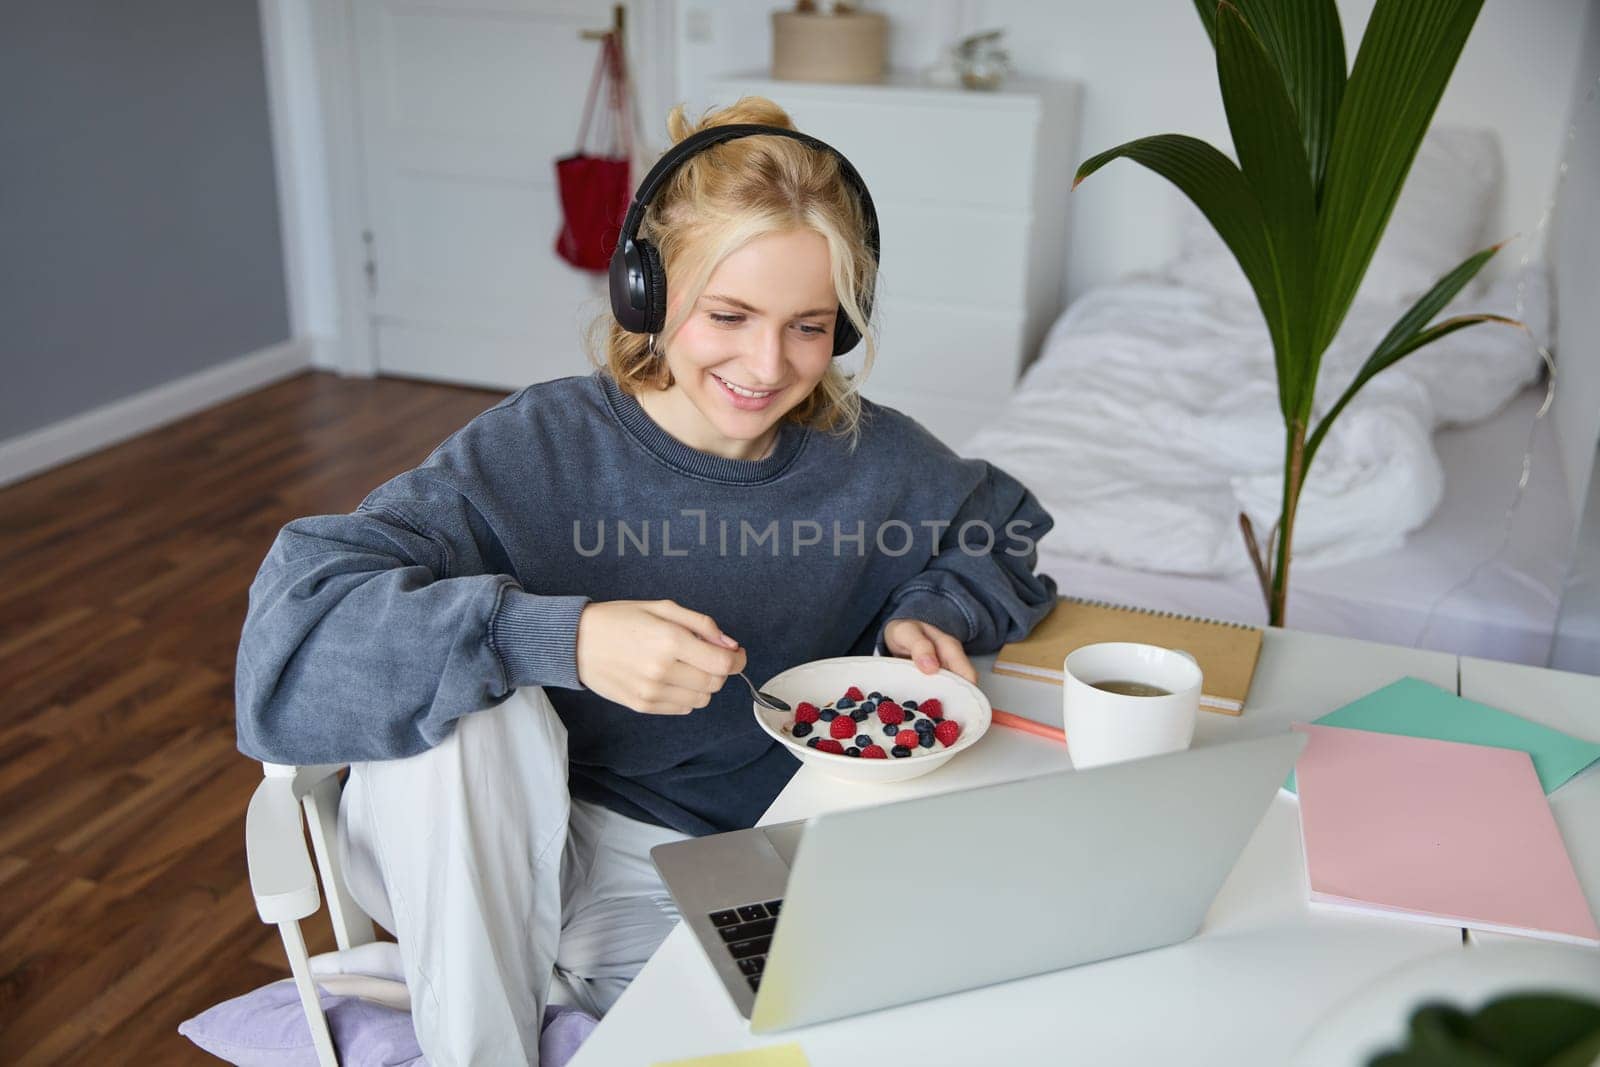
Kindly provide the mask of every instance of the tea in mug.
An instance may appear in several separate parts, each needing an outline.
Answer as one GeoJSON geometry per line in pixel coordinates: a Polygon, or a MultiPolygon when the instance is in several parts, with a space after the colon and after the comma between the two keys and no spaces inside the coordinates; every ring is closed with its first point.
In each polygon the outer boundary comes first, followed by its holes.
{"type": "Polygon", "coordinates": [[[1107,680],[1090,683],[1093,688],[1115,694],[1131,696],[1154,697],[1171,695],[1171,691],[1151,684],[1129,680],[1107,680]]]}

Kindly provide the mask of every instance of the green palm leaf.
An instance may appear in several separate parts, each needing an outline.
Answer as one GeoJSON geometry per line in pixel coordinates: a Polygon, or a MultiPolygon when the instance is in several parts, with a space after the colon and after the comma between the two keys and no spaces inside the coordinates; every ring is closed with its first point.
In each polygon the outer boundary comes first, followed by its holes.
{"type": "MultiPolygon", "coordinates": [[[[1235,5],[1246,23],[1255,32],[1280,75],[1295,112],[1316,196],[1320,198],[1328,151],[1346,83],[1347,70],[1342,29],[1335,0],[1236,0],[1235,5]]],[[[1203,24],[1215,44],[1219,9],[1227,0],[1194,0],[1203,24]]]]}
{"type": "Polygon", "coordinates": [[[1282,316],[1277,313],[1279,282],[1268,240],[1266,223],[1259,200],[1237,165],[1210,144],[1188,135],[1162,134],[1131,141],[1093,156],[1079,166],[1073,188],[1113,159],[1128,158],[1143,165],[1176,185],[1201,211],[1236,258],[1258,298],[1277,352],[1287,348],[1282,316]]]}
{"type": "Polygon", "coordinates": [[[1312,283],[1315,260],[1315,195],[1293,108],[1280,75],[1260,42],[1237,9],[1224,4],[1217,17],[1216,40],[1217,69],[1225,108],[1242,172],[1261,206],[1273,283],[1269,288],[1273,306],[1262,303],[1263,315],[1280,323],[1281,344],[1274,345],[1281,407],[1286,414],[1307,415],[1318,354],[1311,350],[1312,283]]]}
{"type": "Polygon", "coordinates": [[[1410,165],[1484,0],[1378,0],[1366,29],[1339,110],[1329,154],[1317,231],[1315,348],[1324,350],[1342,323],[1389,218],[1410,165]]]}
{"type": "Polygon", "coordinates": [[[1447,274],[1407,310],[1378,344],[1358,372],[1350,385],[1320,422],[1307,440],[1304,455],[1304,468],[1308,470],[1318,448],[1334,420],[1368,381],[1407,355],[1459,329],[1485,322],[1522,326],[1517,320],[1490,314],[1458,315],[1429,327],[1427,323],[1440,312],[1504,245],[1498,244],[1474,254],[1447,274]]]}

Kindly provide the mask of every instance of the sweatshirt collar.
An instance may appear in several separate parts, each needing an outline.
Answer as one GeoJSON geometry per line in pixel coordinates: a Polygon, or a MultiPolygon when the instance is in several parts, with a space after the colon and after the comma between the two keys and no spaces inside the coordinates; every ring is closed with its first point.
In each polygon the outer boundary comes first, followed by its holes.
{"type": "Polygon", "coordinates": [[[593,374],[598,380],[609,410],[625,430],[649,451],[673,468],[690,475],[716,481],[732,483],[756,483],[774,478],[788,468],[803,447],[810,433],[807,429],[787,420],[779,422],[776,443],[769,455],[759,460],[739,460],[722,457],[696,449],[680,441],[656,423],[635,397],[622,388],[608,372],[597,369],[593,374]]]}

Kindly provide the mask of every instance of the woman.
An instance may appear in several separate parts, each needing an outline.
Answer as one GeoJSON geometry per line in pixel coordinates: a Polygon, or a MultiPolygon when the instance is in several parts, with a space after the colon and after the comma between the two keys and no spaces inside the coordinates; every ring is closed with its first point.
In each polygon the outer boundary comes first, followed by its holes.
{"type": "MultiPolygon", "coordinates": [[[[1056,582],[1033,572],[1036,542],[1054,523],[1024,486],[984,461],[959,458],[908,416],[865,400],[834,363],[835,331],[852,326],[867,344],[863,375],[876,355],[866,318],[876,277],[875,216],[845,179],[835,153],[784,135],[756,135],[715,143],[684,160],[651,199],[641,225],[666,270],[665,323],[656,335],[632,333],[606,313],[594,325],[593,373],[530,385],[474,419],[416,468],[377,488],[351,515],[303,517],[282,528],[253,583],[237,664],[239,748],[251,757],[280,763],[352,763],[340,810],[340,843],[357,901],[398,938],[421,1047],[432,1064],[535,1062],[542,1008],[554,998],[603,1015],[678,918],[647,856],[655,843],[754,825],[799,764],[755,725],[739,670],[758,680],[810,659],[885,651],[977,680],[967,655],[1025,635],[1054,605],[1056,582]]],[[[679,106],[667,120],[673,141],[731,122],[793,128],[773,102],[748,97],[692,127],[679,106]]]]}

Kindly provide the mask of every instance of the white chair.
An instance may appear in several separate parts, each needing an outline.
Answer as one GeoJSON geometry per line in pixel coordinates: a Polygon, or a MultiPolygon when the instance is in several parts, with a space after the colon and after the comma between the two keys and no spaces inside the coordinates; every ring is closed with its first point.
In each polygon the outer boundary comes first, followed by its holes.
{"type": "Polygon", "coordinates": [[[338,1059],[315,986],[300,921],[318,912],[321,898],[316,871],[320,871],[337,947],[343,950],[375,941],[374,922],[351,897],[337,855],[337,821],[341,784],[338,774],[344,765],[293,766],[264,763],[265,776],[250,800],[246,821],[247,866],[256,906],[262,920],[279,928],[320,1063],[326,1067],[338,1067],[338,1059]],[[315,871],[304,838],[308,825],[316,859],[315,871]]]}
{"type": "MultiPolygon", "coordinates": [[[[339,774],[348,764],[298,766],[263,763],[264,777],[251,798],[246,817],[246,860],[253,895],[261,921],[278,926],[319,1060],[322,1067],[338,1067],[338,1058],[313,977],[313,961],[308,953],[299,922],[317,913],[325,893],[338,951],[376,942],[374,922],[351,896],[337,850],[338,814],[342,785],[339,774]],[[308,827],[313,849],[305,845],[308,827]]],[[[559,974],[555,974],[546,1004],[553,1006],[575,1006],[575,1001],[559,974]]],[[[315,980],[331,986],[340,980],[325,975],[315,980]]]]}

